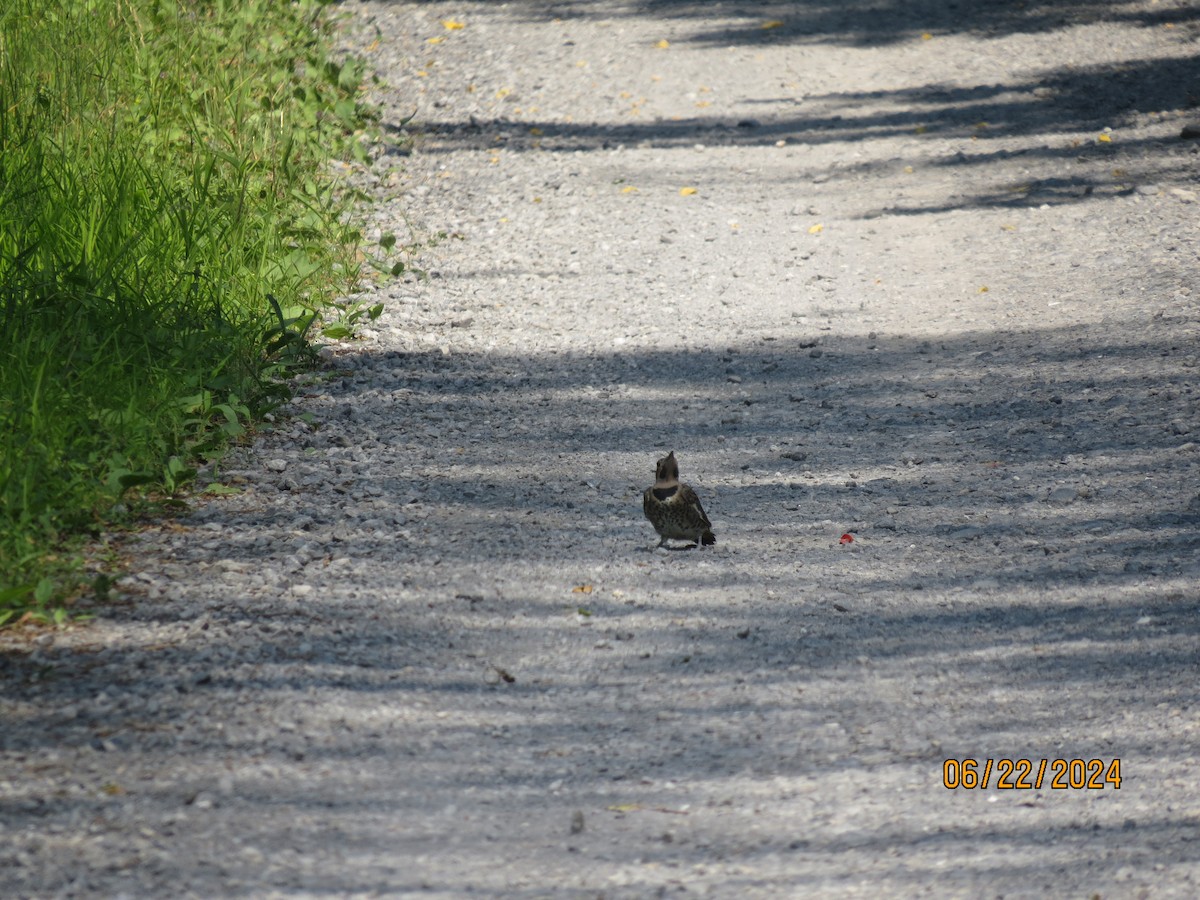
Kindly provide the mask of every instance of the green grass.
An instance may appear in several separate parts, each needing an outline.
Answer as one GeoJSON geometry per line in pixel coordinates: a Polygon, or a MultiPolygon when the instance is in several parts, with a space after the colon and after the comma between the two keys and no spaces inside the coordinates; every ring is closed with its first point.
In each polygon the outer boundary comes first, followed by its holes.
{"type": "Polygon", "coordinates": [[[341,332],[336,302],[356,280],[356,233],[346,223],[350,199],[327,175],[330,157],[359,154],[366,113],[356,98],[362,74],[357,65],[333,63],[320,4],[261,0],[9,0],[0,7],[0,625],[28,616],[58,618],[82,583],[81,542],[117,521],[132,492],[170,496],[188,483],[198,459],[212,457],[286,394],[280,378],[305,360],[309,328],[318,320],[341,332]]]}

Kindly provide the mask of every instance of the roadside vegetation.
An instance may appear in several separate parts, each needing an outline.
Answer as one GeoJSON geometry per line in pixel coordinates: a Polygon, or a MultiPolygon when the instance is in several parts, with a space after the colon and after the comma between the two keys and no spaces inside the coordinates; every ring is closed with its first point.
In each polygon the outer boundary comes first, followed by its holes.
{"type": "Polygon", "coordinates": [[[342,304],[357,276],[357,234],[346,215],[353,198],[329,176],[332,159],[359,156],[370,115],[359,100],[361,67],[333,59],[323,7],[313,0],[7,0],[0,8],[0,624],[66,618],[82,589],[105,594],[105,575],[86,584],[81,549],[88,539],[178,495],[195,477],[198,463],[213,458],[288,394],[283,378],[312,357],[308,338],[321,330],[342,337],[354,319],[379,313],[342,304]]]}

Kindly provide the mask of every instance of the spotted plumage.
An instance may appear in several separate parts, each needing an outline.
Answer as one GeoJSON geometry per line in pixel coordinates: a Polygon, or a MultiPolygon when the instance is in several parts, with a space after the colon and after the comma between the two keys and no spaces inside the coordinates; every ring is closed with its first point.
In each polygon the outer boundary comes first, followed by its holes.
{"type": "Polygon", "coordinates": [[[690,541],[702,545],[713,545],[716,540],[711,524],[695,492],[689,485],[680,482],[678,464],[672,451],[669,455],[657,461],[655,484],[643,493],[643,511],[661,538],[657,546],[662,546],[669,539],[690,541]]]}

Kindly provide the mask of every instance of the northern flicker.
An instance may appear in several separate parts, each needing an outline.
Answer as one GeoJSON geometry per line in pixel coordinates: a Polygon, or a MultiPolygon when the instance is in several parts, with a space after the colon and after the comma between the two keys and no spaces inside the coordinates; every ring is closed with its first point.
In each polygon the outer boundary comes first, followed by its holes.
{"type": "Polygon", "coordinates": [[[669,539],[686,540],[702,545],[713,545],[716,541],[711,524],[695,492],[689,485],[680,482],[678,465],[673,450],[669,455],[657,461],[655,484],[644,492],[643,499],[644,513],[660,536],[659,547],[669,539]]]}

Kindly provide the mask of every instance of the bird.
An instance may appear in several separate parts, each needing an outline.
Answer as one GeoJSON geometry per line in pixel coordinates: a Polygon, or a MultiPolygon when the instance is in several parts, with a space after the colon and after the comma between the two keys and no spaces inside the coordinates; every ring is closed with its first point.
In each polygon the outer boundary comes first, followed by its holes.
{"type": "Polygon", "coordinates": [[[711,523],[693,489],[688,484],[679,482],[679,468],[673,450],[667,456],[657,460],[655,485],[645,490],[643,497],[643,511],[661,538],[655,549],[664,545],[668,539],[687,540],[702,546],[714,545],[716,540],[711,523]]]}

